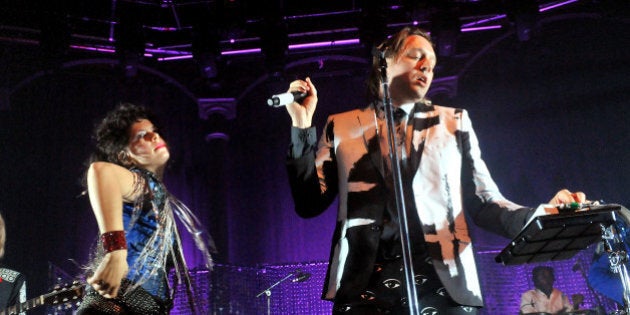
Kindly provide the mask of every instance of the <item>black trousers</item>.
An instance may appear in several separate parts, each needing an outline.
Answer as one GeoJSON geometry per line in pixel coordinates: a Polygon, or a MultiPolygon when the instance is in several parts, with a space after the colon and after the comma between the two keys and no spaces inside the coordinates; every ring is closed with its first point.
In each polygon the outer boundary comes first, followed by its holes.
{"type": "MultiPolygon", "coordinates": [[[[372,306],[357,305],[359,306],[354,306],[345,311],[339,311],[336,309],[333,310],[333,315],[380,315],[384,314],[395,315],[403,315],[410,314],[408,306],[402,306],[390,308],[376,308],[372,306]]],[[[474,307],[455,306],[453,307],[449,307],[439,310],[432,307],[419,307],[419,314],[424,315],[479,315],[479,309],[474,307]]]]}
{"type": "MultiPolygon", "coordinates": [[[[409,307],[405,284],[404,263],[401,258],[390,260],[380,260],[374,267],[367,289],[361,294],[357,296],[341,298],[336,299],[333,308],[333,315],[369,315],[392,314],[409,314],[409,307]]],[[[426,255],[413,256],[414,266],[415,283],[418,299],[418,309],[421,315],[476,315],[480,312],[478,307],[460,305],[452,300],[443,287],[429,259],[426,255]]]]}

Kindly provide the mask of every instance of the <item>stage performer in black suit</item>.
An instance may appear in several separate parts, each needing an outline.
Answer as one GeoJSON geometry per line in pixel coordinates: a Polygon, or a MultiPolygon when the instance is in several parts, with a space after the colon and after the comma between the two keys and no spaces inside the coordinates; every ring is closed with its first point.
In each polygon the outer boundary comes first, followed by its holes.
{"type": "MultiPolygon", "coordinates": [[[[405,27],[377,47],[385,55],[388,92],[403,132],[395,138],[400,150],[402,177],[419,310],[424,314],[477,314],[483,302],[468,224],[474,223],[506,237],[514,237],[536,210],[512,203],[502,196],[482,158],[477,138],[466,110],[435,105],[425,97],[432,81],[437,60],[429,34],[415,27],[405,27]]],[[[318,143],[312,119],[318,100],[316,87],[310,78],[291,82],[288,91],[306,93],[305,97],[286,106],[292,121],[291,141],[288,154],[287,166],[296,212],[304,218],[317,216],[328,208],[335,198],[339,197],[339,207],[322,299],[334,301],[333,314],[404,314],[409,308],[406,295],[398,213],[395,202],[385,116],[383,110],[383,91],[380,56],[375,55],[368,84],[369,104],[362,108],[330,116],[318,143]]],[[[585,194],[562,189],[554,196],[550,204],[585,201],[585,194]]]]}

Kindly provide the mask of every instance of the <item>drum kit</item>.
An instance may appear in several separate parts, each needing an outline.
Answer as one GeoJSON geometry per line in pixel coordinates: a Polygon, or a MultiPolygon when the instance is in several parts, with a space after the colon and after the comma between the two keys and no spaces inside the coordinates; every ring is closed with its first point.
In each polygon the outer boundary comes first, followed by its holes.
{"type": "MultiPolygon", "coordinates": [[[[594,203],[563,210],[559,214],[539,216],[530,221],[516,237],[495,257],[495,261],[507,265],[513,265],[527,263],[569,259],[595,242],[602,242],[608,256],[610,270],[619,277],[623,286],[623,296],[624,304],[622,309],[614,311],[608,315],[630,315],[630,278],[628,253],[630,249],[624,239],[624,231],[630,224],[630,211],[621,205],[613,204],[602,205],[594,203]]],[[[586,309],[561,313],[569,315],[606,315],[601,306],[594,310],[586,309]]],[[[544,312],[528,313],[522,315],[554,315],[544,312]]]]}

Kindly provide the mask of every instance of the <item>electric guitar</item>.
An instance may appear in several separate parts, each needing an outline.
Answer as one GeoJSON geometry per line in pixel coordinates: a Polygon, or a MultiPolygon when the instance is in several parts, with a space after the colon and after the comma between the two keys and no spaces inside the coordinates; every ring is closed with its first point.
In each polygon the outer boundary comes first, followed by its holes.
{"type": "Polygon", "coordinates": [[[16,315],[26,311],[43,305],[56,306],[60,306],[64,305],[69,306],[74,303],[79,302],[84,294],[85,284],[74,282],[72,284],[59,287],[57,287],[51,292],[18,304],[9,307],[3,310],[0,310],[0,315],[16,315]]]}

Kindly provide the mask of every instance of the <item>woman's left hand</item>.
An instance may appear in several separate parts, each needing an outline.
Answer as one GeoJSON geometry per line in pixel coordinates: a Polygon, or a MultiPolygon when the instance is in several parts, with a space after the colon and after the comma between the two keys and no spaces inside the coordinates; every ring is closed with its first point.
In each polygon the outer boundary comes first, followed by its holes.
{"type": "Polygon", "coordinates": [[[118,291],[121,285],[122,278],[125,277],[128,272],[128,265],[126,260],[127,254],[126,248],[121,250],[117,250],[107,253],[96,270],[93,276],[88,278],[87,281],[99,294],[106,298],[114,298],[118,295],[118,291]]]}

